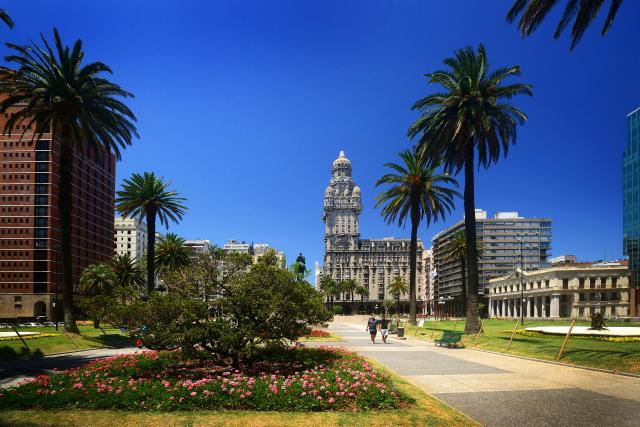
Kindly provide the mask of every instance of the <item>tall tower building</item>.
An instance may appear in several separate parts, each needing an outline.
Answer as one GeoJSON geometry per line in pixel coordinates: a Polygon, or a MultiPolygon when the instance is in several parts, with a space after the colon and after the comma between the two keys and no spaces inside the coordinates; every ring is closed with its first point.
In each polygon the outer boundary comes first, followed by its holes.
{"type": "MultiPolygon", "coordinates": [[[[60,141],[53,139],[50,134],[45,134],[40,140],[32,141],[32,132],[23,124],[10,135],[0,135],[0,318],[16,320],[44,316],[53,319],[54,302],[58,301],[57,310],[61,309],[62,276],[61,230],[59,206],[60,153],[61,149],[60,141]]],[[[97,155],[95,151],[87,148],[83,151],[73,150],[72,183],[73,205],[71,231],[74,292],[79,291],[79,278],[85,266],[110,259],[114,253],[114,221],[115,157],[110,154],[97,155]]],[[[0,129],[4,129],[4,124],[11,111],[0,117],[0,129]]]]}
{"type": "Polygon", "coordinates": [[[123,255],[128,254],[133,259],[141,259],[146,251],[147,235],[146,223],[135,217],[130,218],[118,217],[115,220],[115,250],[118,255],[123,255]]]}
{"type": "Polygon", "coordinates": [[[625,255],[629,257],[629,267],[632,272],[632,286],[637,287],[640,282],[640,173],[640,107],[627,115],[627,148],[623,155],[623,251],[625,255]]]}
{"type": "MultiPolygon", "coordinates": [[[[338,281],[351,279],[368,289],[368,296],[356,297],[346,294],[340,295],[337,301],[342,302],[347,312],[369,313],[384,310],[383,301],[392,298],[388,291],[388,285],[396,277],[401,277],[409,284],[409,261],[410,239],[385,238],[381,239],[360,239],[359,216],[362,211],[361,190],[353,181],[351,163],[341,150],[338,158],[333,162],[331,170],[332,175],[329,185],[325,191],[322,219],[325,225],[324,241],[326,246],[322,274],[329,275],[338,281]]],[[[418,313],[422,313],[424,308],[422,298],[424,281],[422,267],[422,243],[418,242],[416,289],[418,297],[418,313]]],[[[403,311],[407,312],[409,295],[407,294],[401,297],[403,311]]]]}

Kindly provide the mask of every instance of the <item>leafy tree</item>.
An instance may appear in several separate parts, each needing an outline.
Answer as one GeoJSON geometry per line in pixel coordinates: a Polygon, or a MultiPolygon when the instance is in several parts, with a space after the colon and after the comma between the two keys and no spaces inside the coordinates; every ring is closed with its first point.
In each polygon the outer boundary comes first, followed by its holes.
{"type": "Polygon", "coordinates": [[[479,287],[476,238],[474,187],[474,174],[476,151],[479,164],[487,168],[498,160],[502,152],[506,156],[509,146],[515,143],[517,134],[516,129],[518,124],[522,124],[528,119],[525,114],[507,101],[519,94],[532,95],[531,84],[502,84],[508,77],[521,75],[519,66],[502,67],[490,72],[484,47],[480,45],[476,53],[471,47],[455,51],[455,56],[444,61],[449,69],[426,74],[429,84],[437,84],[443,87],[443,91],[429,95],[414,104],[413,109],[420,111],[421,115],[410,127],[408,132],[411,139],[419,135],[418,150],[429,158],[441,160],[446,170],[457,174],[463,167],[465,180],[464,197],[465,230],[467,242],[467,276],[468,284],[466,334],[479,331],[478,291],[479,287]]]}
{"type": "Polygon", "coordinates": [[[330,309],[333,310],[333,305],[334,297],[338,296],[340,292],[340,286],[331,276],[327,275],[322,275],[320,279],[318,287],[321,292],[325,295],[330,304],[330,309]]]}
{"type": "Polygon", "coordinates": [[[384,299],[383,304],[385,310],[385,314],[386,312],[388,314],[391,309],[396,305],[396,302],[391,299],[384,299]]]}
{"type": "Polygon", "coordinates": [[[23,129],[21,139],[29,130],[31,140],[38,140],[48,135],[60,146],[59,189],[58,207],[60,215],[63,303],[65,326],[69,331],[78,332],[74,317],[73,302],[72,228],[71,221],[74,202],[72,195],[73,159],[74,151],[85,152],[89,149],[101,157],[112,153],[120,160],[120,150],[131,144],[133,138],[138,136],[133,123],[136,119],[133,113],[119,98],[128,98],[134,96],[101,75],[112,72],[108,66],[100,62],[83,63],[84,53],[81,39],[77,40],[72,49],[62,43],[58,31],[54,29],[54,47],[41,35],[43,47],[36,44],[21,46],[10,43],[6,44],[14,53],[5,58],[7,62],[17,65],[17,69],[0,68],[0,94],[5,96],[0,105],[0,113],[12,112],[5,124],[4,133],[9,135],[20,125],[23,129]]]}
{"type": "Polygon", "coordinates": [[[451,187],[457,187],[457,182],[450,176],[436,173],[438,162],[430,162],[426,156],[417,156],[408,149],[400,153],[403,164],[388,163],[384,165],[392,169],[395,173],[386,174],[377,181],[376,185],[388,184],[392,187],[380,193],[376,198],[376,207],[383,206],[381,213],[388,224],[397,222],[400,226],[404,226],[408,218],[411,224],[409,293],[410,297],[410,322],[416,325],[416,301],[417,233],[420,222],[424,219],[427,225],[445,217],[445,213],[449,213],[454,206],[453,199],[460,194],[451,187]]]}
{"type": "Polygon", "coordinates": [[[179,270],[190,264],[192,252],[185,244],[185,240],[174,233],[169,233],[159,238],[161,239],[156,243],[155,254],[155,260],[154,262],[156,270],[161,274],[165,274],[171,271],[179,270]]]}
{"type": "Polygon", "coordinates": [[[407,284],[403,278],[397,275],[389,284],[388,290],[389,294],[393,296],[396,302],[396,315],[399,316],[400,310],[400,300],[401,296],[405,295],[409,290],[407,284]]]}
{"type": "Polygon", "coordinates": [[[156,219],[159,219],[161,224],[168,228],[169,221],[179,222],[186,212],[187,208],[182,204],[186,199],[182,197],[175,191],[168,189],[170,182],[164,182],[162,177],[158,177],[152,172],[145,172],[141,174],[135,173],[128,179],[124,179],[122,190],[117,192],[116,209],[125,217],[138,217],[143,221],[146,217],[147,229],[147,250],[146,254],[147,282],[147,290],[150,294],[155,288],[155,259],[156,219]]]}
{"type": "Polygon", "coordinates": [[[9,15],[4,9],[0,9],[0,20],[1,20],[10,28],[14,28],[15,25],[12,19],[9,15]]]}
{"type": "MultiPolygon", "coordinates": [[[[464,313],[466,314],[467,291],[466,272],[466,255],[467,251],[466,246],[466,235],[463,229],[453,235],[445,245],[443,248],[443,259],[447,262],[458,262],[461,270],[461,281],[462,285],[461,287],[464,307],[463,308],[464,313]]],[[[475,243],[477,247],[476,251],[479,259],[482,257],[482,247],[479,241],[475,243]]]]}
{"type": "Polygon", "coordinates": [[[116,277],[111,268],[107,264],[102,263],[98,264],[94,264],[85,268],[81,276],[80,281],[81,292],[90,297],[85,306],[94,317],[94,328],[99,328],[100,318],[95,308],[99,308],[103,302],[103,297],[107,297],[111,296],[116,285],[116,277]],[[96,299],[95,297],[101,297],[96,299]]]}
{"type": "MultiPolygon", "coordinates": [[[[552,36],[557,40],[573,20],[570,51],[574,49],[586,30],[593,22],[606,0],[567,0],[562,16],[552,36]]],[[[558,0],[515,0],[506,17],[508,22],[512,23],[520,16],[517,25],[523,38],[531,35],[544,20],[552,9],[558,4],[558,0]]],[[[611,0],[608,12],[601,31],[602,38],[606,35],[611,27],[623,0],[611,0]]]]}

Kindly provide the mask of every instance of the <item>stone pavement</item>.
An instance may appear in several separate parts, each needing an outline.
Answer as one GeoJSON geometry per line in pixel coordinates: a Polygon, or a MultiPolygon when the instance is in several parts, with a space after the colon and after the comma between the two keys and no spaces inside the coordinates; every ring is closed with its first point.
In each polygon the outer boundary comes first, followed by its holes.
{"type": "Polygon", "coordinates": [[[94,359],[108,357],[118,354],[126,354],[138,352],[141,350],[132,346],[128,348],[110,348],[90,350],[58,354],[35,359],[29,359],[0,362],[0,387],[7,387],[29,378],[45,373],[51,372],[54,368],[63,369],[69,369],[83,365],[94,359]]]}
{"type": "Polygon", "coordinates": [[[528,360],[467,349],[454,349],[435,347],[433,343],[414,339],[400,340],[390,337],[387,344],[383,344],[379,336],[375,344],[371,344],[364,322],[356,324],[342,321],[331,323],[330,330],[344,338],[344,342],[330,344],[340,345],[377,360],[434,396],[486,426],[512,426],[516,424],[527,426],[640,426],[640,378],[624,376],[528,360]]]}

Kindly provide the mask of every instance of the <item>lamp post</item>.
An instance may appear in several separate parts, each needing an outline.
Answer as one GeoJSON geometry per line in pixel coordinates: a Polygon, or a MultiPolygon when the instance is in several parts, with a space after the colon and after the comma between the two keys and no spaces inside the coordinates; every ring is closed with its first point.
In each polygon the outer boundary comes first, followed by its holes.
{"type": "Polygon", "coordinates": [[[520,288],[521,294],[520,305],[520,309],[521,325],[524,325],[524,298],[523,275],[523,245],[524,241],[523,236],[520,235],[517,240],[518,240],[520,247],[520,288]]]}
{"type": "MultiPolygon", "coordinates": [[[[55,328],[57,332],[58,330],[57,313],[56,304],[56,300],[54,300],[52,304],[53,310],[53,319],[55,324],[55,328]]],[[[57,300],[57,296],[56,294],[56,298],[57,300]]]]}

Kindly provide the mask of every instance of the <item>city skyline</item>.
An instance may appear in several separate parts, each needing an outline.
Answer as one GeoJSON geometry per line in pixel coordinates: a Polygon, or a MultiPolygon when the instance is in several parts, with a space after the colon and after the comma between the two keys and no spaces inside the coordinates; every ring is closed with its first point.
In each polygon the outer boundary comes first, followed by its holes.
{"type": "MultiPolygon", "coordinates": [[[[112,13],[90,3],[71,14],[43,1],[36,6],[13,4],[10,12],[18,24],[10,39],[21,43],[36,39],[39,32],[58,24],[66,38],[82,37],[89,52],[112,66],[115,80],[137,95],[131,106],[138,113],[141,139],[123,153],[123,161],[117,164],[117,185],[133,171],[152,170],[167,178],[187,197],[190,210],[182,223],[169,228],[187,239],[200,238],[222,243],[232,237],[268,241],[288,254],[304,253],[309,267],[323,256],[322,223],[318,214],[328,173],[326,167],[342,149],[359,168],[353,177],[362,188],[363,208],[360,224],[371,238],[390,236],[407,237],[410,230],[386,225],[374,207],[375,182],[384,172],[384,165],[409,145],[404,133],[416,116],[409,108],[414,101],[430,92],[421,74],[440,68],[440,61],[455,49],[483,41],[494,64],[520,64],[523,72],[521,80],[534,84],[534,97],[519,103],[531,119],[519,131],[519,139],[506,161],[478,174],[476,206],[489,211],[518,211],[525,216],[554,218],[554,255],[570,253],[584,259],[622,258],[622,156],[626,143],[626,115],[640,105],[640,90],[633,86],[619,91],[616,81],[631,81],[640,71],[639,59],[624,54],[625,40],[640,33],[630,20],[620,20],[604,40],[591,28],[579,46],[569,54],[566,39],[554,41],[547,30],[521,41],[513,27],[504,22],[504,5],[464,3],[469,12],[462,17],[461,28],[446,28],[460,4],[442,4],[434,16],[428,6],[413,1],[393,8],[376,4],[364,9],[351,2],[332,3],[322,8],[279,2],[272,7],[251,3],[205,5],[195,8],[181,8],[162,3],[119,4],[112,13]],[[198,150],[201,167],[195,167],[190,150],[198,150]],[[157,31],[158,25],[181,29],[180,33],[157,31]],[[615,79],[599,79],[613,69],[620,75],[615,79]],[[181,64],[180,74],[165,63],[181,64]],[[190,43],[189,53],[180,51],[182,43],[190,43]],[[206,123],[206,127],[185,125],[191,123],[206,123]],[[179,76],[194,75],[187,83],[179,76]]],[[[423,243],[462,218],[462,200],[457,201],[456,210],[446,221],[418,231],[423,243]]],[[[627,2],[623,7],[630,16],[640,5],[627,2]]]]}

